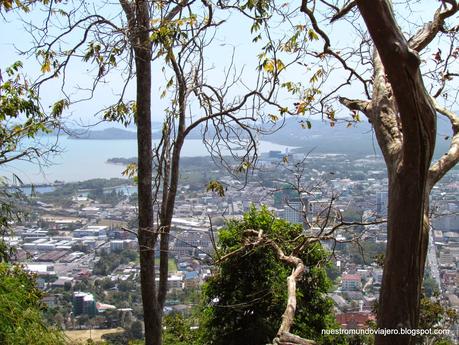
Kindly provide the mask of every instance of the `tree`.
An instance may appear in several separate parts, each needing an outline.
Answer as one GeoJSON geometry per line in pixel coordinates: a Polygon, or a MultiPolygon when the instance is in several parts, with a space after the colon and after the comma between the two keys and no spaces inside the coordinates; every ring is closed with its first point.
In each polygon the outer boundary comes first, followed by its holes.
{"type": "MultiPolygon", "coordinates": [[[[2,177],[0,181],[0,297],[0,343],[5,344],[64,344],[64,338],[61,332],[46,326],[42,313],[43,307],[41,303],[42,293],[35,285],[35,277],[24,271],[22,267],[8,264],[14,252],[14,248],[10,248],[3,239],[10,230],[9,223],[15,221],[20,220],[24,213],[21,207],[25,200],[24,196],[19,189],[9,188],[7,179],[2,177]]],[[[21,73],[22,63],[18,61],[4,71],[0,76],[0,165],[5,165],[17,160],[28,160],[41,164],[48,154],[56,151],[55,144],[50,147],[41,144],[35,137],[41,133],[47,133],[58,127],[60,116],[65,107],[65,103],[54,104],[50,114],[46,114],[41,108],[38,95],[29,82],[21,73]]],[[[12,1],[1,1],[0,10],[12,8],[12,1]]],[[[28,8],[17,0],[16,5],[24,11],[28,8]]],[[[18,176],[14,175],[13,182],[22,183],[18,176]]]]}
{"type": "Polygon", "coordinates": [[[138,321],[133,321],[128,332],[128,335],[129,339],[143,339],[143,327],[142,322],[138,321]]]}
{"type": "MultiPolygon", "coordinates": [[[[47,163],[47,156],[57,151],[57,144],[43,145],[37,137],[41,134],[50,132],[55,129],[59,128],[61,115],[67,105],[65,101],[56,102],[48,114],[42,109],[38,93],[31,83],[22,73],[23,62],[17,61],[0,73],[0,167],[17,160],[25,160],[39,164],[47,163]]],[[[8,222],[18,220],[23,213],[18,205],[25,199],[20,189],[14,190],[8,187],[11,182],[18,185],[22,185],[22,181],[17,175],[13,175],[13,182],[5,177],[0,177],[0,232],[1,236],[0,243],[0,261],[8,261],[14,249],[7,246],[3,238],[9,230],[8,222]]],[[[28,11],[28,5],[20,1],[2,0],[0,4],[0,11],[8,11],[15,7],[23,11],[28,11]]]]}
{"type": "Polygon", "coordinates": [[[7,345],[25,345],[29,344],[46,345],[58,345],[65,343],[62,332],[49,327],[45,325],[42,315],[42,311],[43,307],[41,301],[43,294],[36,286],[35,277],[24,271],[22,267],[5,263],[0,263],[0,343],[7,345]]]}
{"type": "MultiPolygon", "coordinates": [[[[47,132],[57,126],[59,114],[55,113],[51,117],[45,114],[40,107],[38,96],[21,73],[22,63],[16,62],[5,70],[4,74],[0,74],[0,167],[16,160],[26,159],[40,163],[40,159],[50,152],[55,150],[55,147],[47,148],[32,139],[42,132],[47,132]]],[[[20,190],[8,187],[11,181],[21,185],[23,183],[18,176],[13,175],[13,181],[0,176],[0,232],[2,236],[0,240],[0,261],[8,261],[14,249],[7,246],[3,239],[10,229],[8,222],[19,220],[23,214],[21,204],[26,200],[20,190]]]]}
{"type": "MultiPolygon", "coordinates": [[[[453,309],[444,306],[437,296],[433,298],[429,298],[423,295],[421,298],[420,308],[419,329],[446,330],[451,329],[458,320],[457,312],[453,309]]],[[[442,334],[432,334],[430,335],[421,335],[416,337],[418,343],[440,345],[448,345],[453,344],[450,338],[442,334]]]]}
{"type": "MultiPolygon", "coordinates": [[[[264,63],[267,68],[260,66],[256,80],[250,87],[242,81],[231,56],[222,82],[212,85],[207,79],[208,73],[205,50],[211,44],[218,27],[225,22],[214,15],[218,7],[207,1],[154,2],[142,0],[120,0],[122,15],[109,19],[103,16],[103,7],[96,11],[85,2],[76,8],[68,8],[64,5],[58,10],[55,3],[48,4],[48,15],[39,31],[33,23],[30,30],[38,44],[30,50],[38,57],[44,74],[37,82],[37,86],[43,86],[48,81],[56,77],[60,78],[64,90],[67,70],[76,57],[97,66],[89,90],[89,99],[93,96],[97,86],[105,81],[110,71],[123,70],[124,82],[117,101],[102,111],[105,120],[120,122],[127,125],[133,120],[137,126],[138,164],[125,170],[127,175],[135,175],[138,183],[138,199],[139,211],[138,234],[140,254],[142,300],[144,309],[146,344],[161,344],[161,320],[167,289],[169,237],[178,185],[181,152],[185,139],[194,130],[202,129],[208,149],[219,156],[225,148],[231,151],[231,165],[237,165],[236,170],[245,173],[253,165],[257,157],[256,140],[250,127],[260,116],[263,105],[280,108],[275,102],[278,77],[283,68],[275,59],[277,48],[273,47],[265,54],[264,63]],[[152,61],[160,61],[164,67],[162,72],[167,76],[163,95],[170,98],[170,106],[166,109],[158,146],[153,148],[151,123],[152,111],[152,61]],[[160,264],[159,283],[156,285],[154,261],[157,243],[159,247],[160,264]],[[136,83],[135,101],[127,100],[126,90],[134,78],[136,83]],[[64,16],[66,24],[63,29],[58,17],[56,28],[51,25],[56,16],[64,16]],[[241,154],[233,150],[236,146],[248,149],[241,154]],[[229,98],[236,89],[237,96],[229,98]]],[[[119,12],[115,5],[107,2],[105,7],[119,12]]],[[[75,100],[67,99],[71,106],[75,100]]],[[[221,160],[228,168],[230,163],[221,160]]]]}
{"type": "MultiPolygon", "coordinates": [[[[299,11],[307,16],[308,34],[324,44],[308,47],[307,54],[318,59],[302,74],[309,77],[310,85],[302,88],[292,88],[292,83],[286,87],[300,96],[294,110],[299,115],[320,114],[329,120],[332,127],[338,121],[335,101],[338,101],[351,112],[353,120],[359,121],[362,113],[371,122],[378,143],[386,163],[389,180],[389,201],[387,223],[388,239],[379,309],[378,328],[417,328],[419,317],[420,295],[427,250],[429,227],[429,196],[433,186],[459,161],[459,117],[451,110],[455,105],[456,97],[448,97],[455,92],[453,81],[457,78],[453,68],[457,64],[456,26],[446,23],[459,11],[458,2],[448,0],[441,3],[428,20],[419,25],[419,20],[401,29],[399,25],[413,8],[415,2],[408,1],[393,8],[390,1],[310,1],[302,0],[299,11]],[[431,164],[434,152],[436,132],[436,113],[443,115],[451,124],[452,130],[449,149],[439,160],[431,164]],[[325,25],[331,22],[340,27],[341,31],[354,30],[359,43],[353,47],[349,40],[343,39],[340,45],[335,36],[330,36],[325,25]],[[352,99],[345,96],[346,92],[354,95],[360,85],[363,99],[352,99]],[[328,77],[337,70],[342,71],[338,79],[328,77]],[[401,19],[397,22],[394,17],[394,8],[401,19]],[[440,106],[441,98],[447,106],[440,106]]],[[[413,344],[414,337],[406,336],[377,336],[376,344],[413,344]]],[[[290,7],[280,8],[270,1],[268,5],[285,15],[294,12],[290,7]]],[[[298,24],[290,16],[289,23],[298,24]]],[[[351,120],[344,120],[351,126],[351,120]]]]}
{"type": "Polygon", "coordinates": [[[185,318],[182,314],[178,313],[172,313],[165,316],[164,321],[164,337],[163,335],[165,345],[187,345],[200,344],[199,339],[199,329],[192,329],[192,327],[196,325],[196,319],[200,319],[198,315],[195,320],[195,318],[185,318]]]}
{"type": "MultiPolygon", "coordinates": [[[[286,282],[291,270],[286,264],[279,259],[275,251],[267,243],[259,246],[243,246],[250,243],[246,231],[253,229],[261,232],[285,251],[293,251],[303,230],[301,226],[291,224],[281,219],[277,219],[263,206],[259,211],[253,206],[241,220],[231,220],[219,233],[217,258],[221,258],[214,273],[205,284],[203,290],[205,307],[202,313],[203,317],[200,327],[203,333],[201,342],[208,344],[250,344],[268,344],[275,337],[281,323],[281,316],[284,312],[287,298],[286,282]]],[[[297,292],[298,298],[294,323],[292,328],[295,333],[307,338],[330,344],[344,343],[344,340],[336,337],[332,339],[322,335],[322,330],[336,327],[331,301],[325,294],[331,285],[325,270],[328,255],[319,243],[313,243],[297,254],[307,268],[303,275],[298,279],[297,292]]]]}
{"type": "MultiPolygon", "coordinates": [[[[379,135],[379,142],[385,142],[381,146],[388,166],[389,184],[388,221],[388,243],[386,252],[381,295],[378,316],[378,326],[382,328],[404,327],[413,329],[417,327],[419,319],[420,295],[428,244],[428,223],[428,200],[431,188],[430,184],[435,183],[429,175],[429,170],[434,151],[436,131],[436,116],[434,106],[425,88],[419,67],[420,59],[417,52],[428,42],[423,36],[434,34],[431,29],[421,33],[422,37],[414,37],[415,44],[410,46],[395,22],[389,3],[384,1],[376,2],[371,9],[366,2],[358,1],[358,7],[366,23],[380,57],[376,61],[375,69],[384,69],[388,80],[377,79],[383,77],[377,74],[375,87],[391,88],[395,97],[392,101],[392,119],[399,118],[400,130],[395,137],[386,133],[379,135]],[[394,139],[400,144],[393,148],[394,139]]],[[[394,336],[396,337],[377,337],[377,344],[405,344],[414,342],[413,337],[394,336]]],[[[381,118],[384,114],[379,109],[374,112],[381,118]]],[[[459,154],[455,154],[451,159],[457,161],[459,154]]],[[[379,101],[374,105],[381,106],[383,102],[379,101]]]]}

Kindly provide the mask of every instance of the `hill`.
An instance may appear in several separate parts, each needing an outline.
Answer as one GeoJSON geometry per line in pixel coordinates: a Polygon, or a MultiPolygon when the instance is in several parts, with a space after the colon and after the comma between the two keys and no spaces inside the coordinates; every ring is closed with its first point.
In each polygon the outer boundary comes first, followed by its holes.
{"type": "Polygon", "coordinates": [[[136,132],[128,130],[116,128],[111,127],[113,128],[109,128],[101,130],[88,130],[90,131],[73,130],[69,136],[70,139],[95,140],[131,140],[136,139],[136,132]]]}

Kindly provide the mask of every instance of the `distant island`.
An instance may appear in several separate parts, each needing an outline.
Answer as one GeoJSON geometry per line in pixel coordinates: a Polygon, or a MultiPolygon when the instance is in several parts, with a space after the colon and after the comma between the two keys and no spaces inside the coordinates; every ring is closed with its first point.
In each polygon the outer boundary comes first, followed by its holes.
{"type": "Polygon", "coordinates": [[[98,130],[81,131],[76,130],[69,134],[69,139],[88,140],[133,140],[137,138],[136,132],[128,130],[115,128],[106,128],[108,129],[98,130]]]}
{"type": "Polygon", "coordinates": [[[108,158],[106,162],[110,164],[124,165],[125,166],[132,163],[137,163],[137,157],[125,158],[119,157],[115,157],[113,158],[108,158]]]}
{"type": "MultiPolygon", "coordinates": [[[[217,168],[214,162],[210,156],[195,156],[193,157],[181,157],[181,168],[192,168],[201,169],[204,167],[212,167],[212,169],[217,168]]],[[[124,158],[122,157],[115,157],[107,159],[106,163],[112,164],[123,165],[125,166],[132,163],[137,163],[137,157],[124,158]]]]}
{"type": "MultiPolygon", "coordinates": [[[[304,124],[304,119],[300,117],[293,117],[286,120],[282,128],[275,130],[271,134],[261,135],[259,139],[280,145],[296,147],[290,151],[295,153],[305,153],[313,150],[317,153],[339,153],[363,155],[374,154],[380,154],[379,146],[375,142],[375,138],[373,134],[371,125],[366,121],[348,126],[347,121],[339,121],[332,127],[329,122],[318,120],[311,120],[311,127],[309,130],[304,124]]],[[[69,139],[90,140],[136,140],[136,132],[132,130],[116,128],[113,127],[101,130],[91,130],[87,131],[75,130],[69,135],[69,139]]],[[[449,124],[439,119],[437,124],[439,136],[436,145],[435,157],[438,158],[449,149],[449,137],[442,137],[440,133],[449,133],[449,124]]],[[[114,158],[107,161],[108,163],[125,165],[133,162],[132,158],[114,158]]],[[[187,139],[202,139],[202,134],[199,128],[192,131],[187,137],[187,139]]],[[[214,132],[211,128],[206,136],[211,138],[214,132]]],[[[269,130],[269,126],[265,124],[265,130],[269,130]]],[[[160,135],[152,134],[155,139],[160,135]]]]}

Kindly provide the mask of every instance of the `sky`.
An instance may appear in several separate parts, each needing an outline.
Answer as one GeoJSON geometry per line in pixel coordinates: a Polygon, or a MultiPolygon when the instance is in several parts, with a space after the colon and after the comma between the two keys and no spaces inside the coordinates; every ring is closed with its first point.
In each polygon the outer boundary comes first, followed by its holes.
{"type": "MultiPolygon", "coordinates": [[[[229,67],[234,49],[234,64],[245,85],[254,85],[257,77],[258,56],[265,41],[253,43],[252,38],[256,35],[250,33],[251,20],[233,11],[229,14],[218,12],[217,19],[226,21],[219,27],[212,44],[205,50],[206,64],[206,79],[212,84],[217,84],[222,80],[223,72],[229,67]]],[[[42,6],[38,6],[29,13],[13,12],[6,13],[0,21],[0,50],[0,70],[21,59],[24,63],[24,70],[32,81],[40,75],[40,67],[33,53],[22,55],[18,51],[27,51],[34,45],[32,34],[26,30],[27,22],[39,26],[48,15],[42,6]]],[[[79,124],[88,124],[97,123],[100,118],[95,115],[102,109],[116,102],[123,83],[121,71],[114,71],[110,73],[98,87],[91,100],[76,103],[70,107],[66,117],[73,128],[79,124]]],[[[67,71],[66,85],[65,90],[74,100],[90,94],[81,90],[91,86],[94,66],[84,62],[77,57],[72,59],[67,71]]],[[[437,0],[412,1],[411,13],[405,7],[405,2],[395,5],[400,12],[398,19],[401,25],[408,31],[412,31],[413,26],[431,17],[434,10],[440,5],[437,0]]],[[[159,60],[153,63],[152,111],[153,121],[160,122],[164,115],[164,111],[170,104],[168,99],[161,99],[160,95],[167,81],[162,71],[163,61],[159,60]]],[[[350,33],[351,26],[345,20],[324,26],[332,40],[332,46],[338,51],[347,46],[356,46],[360,38],[350,33]]],[[[305,58],[302,65],[294,64],[285,72],[282,81],[300,82],[307,87],[311,75],[316,69],[317,59],[305,58]]],[[[105,1],[97,0],[89,3],[93,12],[103,15],[116,23],[125,21],[117,1],[105,6],[105,1]]],[[[63,98],[60,88],[62,80],[50,80],[41,88],[40,95],[42,103],[46,109],[55,101],[63,98]]],[[[327,67],[332,73],[325,85],[320,85],[324,94],[330,89],[343,82],[347,76],[333,64],[327,67]]],[[[290,34],[290,27],[274,19],[272,32],[275,38],[290,34]]],[[[361,87],[355,83],[344,88],[342,95],[352,98],[362,97],[361,87]]],[[[69,49],[81,36],[81,32],[66,38],[62,45],[62,49],[69,49]]],[[[280,100],[291,107],[297,99],[281,91],[280,100]]],[[[126,92],[126,99],[135,99],[135,83],[131,83],[126,92]]],[[[301,14],[294,19],[294,24],[308,24],[305,16],[301,14]]],[[[229,96],[236,97],[243,91],[242,82],[229,96]]],[[[70,1],[66,11],[83,2],[77,1],[70,1]]],[[[318,49],[323,42],[311,43],[312,49],[318,49]]],[[[360,19],[350,24],[357,26],[364,24],[360,19]]],[[[288,5],[293,10],[300,2],[293,2],[288,5]]],[[[51,36],[62,31],[55,28],[50,31],[51,36]]],[[[36,28],[33,32],[35,36],[41,35],[36,28]]],[[[349,65],[356,66],[359,61],[355,60],[349,65]]],[[[284,55],[284,62],[289,59],[284,55]]],[[[111,122],[105,127],[113,126],[111,122]]],[[[348,116],[347,112],[343,115],[348,116]]]]}
{"type": "MultiPolygon", "coordinates": [[[[233,11],[231,15],[217,13],[218,19],[226,21],[218,30],[212,45],[205,50],[208,72],[205,77],[212,83],[217,83],[221,80],[222,72],[229,66],[233,49],[235,62],[238,72],[242,72],[244,84],[253,85],[257,77],[256,68],[258,64],[257,56],[264,42],[254,44],[251,39],[256,35],[250,33],[251,20],[233,11]]],[[[0,68],[2,69],[18,60],[24,61],[24,69],[32,81],[40,74],[40,67],[35,58],[34,54],[20,55],[18,51],[26,51],[33,46],[33,37],[25,28],[25,23],[42,23],[47,15],[42,6],[38,6],[29,13],[7,13],[0,22],[0,48],[3,53],[0,57],[0,68]]],[[[113,71],[98,88],[90,101],[79,102],[69,109],[68,119],[76,123],[95,123],[95,114],[101,109],[112,104],[118,99],[122,78],[118,71],[113,71]]],[[[91,86],[91,73],[94,67],[83,62],[81,58],[74,58],[68,69],[66,84],[66,91],[73,97],[78,98],[89,93],[80,90],[91,86]]],[[[167,99],[161,99],[160,94],[166,82],[162,72],[163,62],[153,62],[153,118],[161,120],[163,111],[169,104],[167,99]]],[[[357,44],[358,37],[350,35],[348,23],[339,21],[334,24],[326,25],[334,46],[338,48],[357,44]]],[[[422,1],[422,6],[413,6],[414,11],[408,16],[404,15],[406,10],[402,10],[399,19],[402,26],[409,28],[432,14],[432,9],[438,7],[438,1],[422,1]]],[[[45,108],[62,97],[60,90],[61,80],[51,80],[42,87],[40,95],[45,108]]],[[[118,23],[125,19],[121,14],[119,5],[104,5],[104,1],[98,0],[90,3],[94,11],[118,23]]],[[[299,81],[306,85],[313,70],[309,72],[305,70],[314,63],[305,58],[306,67],[295,64],[288,69],[283,80],[299,81]]],[[[342,82],[346,76],[340,71],[334,70],[324,89],[332,87],[342,82]]],[[[360,88],[353,86],[345,88],[345,97],[361,97],[360,88]]],[[[278,36],[287,34],[290,29],[286,24],[279,24],[271,31],[278,36]]],[[[81,33],[66,38],[63,48],[68,48],[81,37],[81,33]]],[[[127,99],[135,99],[135,86],[133,82],[127,90],[127,99]]],[[[305,16],[301,15],[295,20],[300,24],[307,23],[305,16]]],[[[295,100],[284,94],[280,96],[291,105],[295,100]]],[[[292,10],[298,4],[294,2],[290,4],[292,10]]],[[[318,43],[311,46],[314,48],[319,48],[318,43]]],[[[358,20],[353,25],[362,25],[358,20]]],[[[50,31],[51,35],[61,31],[50,31]]],[[[237,96],[240,88],[232,95],[237,96]]],[[[74,4],[82,3],[70,1],[74,4]]],[[[37,30],[33,33],[37,36],[37,30]]]]}
{"type": "MultiPolygon", "coordinates": [[[[251,20],[237,13],[219,15],[225,22],[219,29],[211,46],[206,49],[207,72],[205,77],[212,83],[217,83],[222,79],[223,71],[227,69],[231,61],[231,56],[234,48],[234,58],[238,73],[242,72],[242,76],[245,85],[254,85],[257,77],[258,55],[264,42],[253,43],[252,39],[255,34],[250,33],[251,20]]],[[[25,30],[25,22],[42,23],[45,17],[45,12],[36,8],[28,14],[14,14],[8,13],[0,23],[0,49],[5,53],[0,55],[0,68],[4,68],[18,60],[24,61],[24,69],[33,81],[40,73],[40,67],[33,54],[21,55],[17,51],[27,51],[33,44],[33,39],[31,34],[25,30]]],[[[113,103],[117,99],[122,81],[120,74],[115,71],[105,79],[105,84],[100,86],[90,101],[80,102],[70,108],[70,117],[74,122],[94,123],[94,114],[101,109],[113,103]]],[[[66,90],[73,96],[82,95],[81,88],[89,87],[91,82],[90,72],[91,67],[84,63],[78,58],[74,58],[67,72],[66,90]]],[[[163,115],[163,109],[167,108],[169,102],[160,98],[160,94],[165,83],[165,79],[161,71],[162,62],[154,62],[153,67],[153,117],[160,120],[163,115]]],[[[42,87],[40,95],[45,108],[61,97],[60,92],[60,80],[51,80],[42,87]]],[[[300,82],[309,79],[304,66],[294,65],[286,73],[284,81],[291,80],[300,82]]],[[[114,5],[107,7],[100,7],[95,11],[119,22],[121,19],[119,6],[114,5]]],[[[338,24],[328,27],[337,43],[341,42],[347,38],[346,34],[341,30],[338,24]]],[[[273,31],[275,35],[285,35],[289,29],[285,24],[276,27],[273,31]]],[[[134,99],[135,94],[135,87],[133,83],[127,90],[128,98],[134,99]]],[[[68,45],[77,41],[80,35],[75,35],[65,40],[68,45]]],[[[343,78],[338,72],[332,77],[337,83],[343,78]]],[[[242,88],[238,88],[232,95],[236,97],[242,88]]],[[[94,1],[95,7],[104,1],[94,1]]],[[[299,16],[298,23],[303,23],[303,17],[299,16]]],[[[292,104],[296,100],[292,99],[288,104],[292,104]]],[[[285,94],[284,98],[290,97],[285,94]]]]}
{"type": "MultiPolygon", "coordinates": [[[[238,66],[244,66],[244,76],[248,81],[256,79],[257,51],[251,41],[249,30],[250,22],[238,15],[238,18],[230,17],[223,18],[231,23],[223,25],[211,48],[206,51],[208,74],[208,78],[217,81],[223,70],[229,66],[231,54],[234,46],[238,66]]],[[[40,67],[33,54],[21,55],[18,51],[25,51],[34,45],[32,36],[25,28],[25,22],[42,23],[44,16],[43,11],[34,10],[29,14],[7,14],[6,20],[0,21],[0,48],[3,53],[0,57],[0,68],[4,68],[19,60],[24,62],[24,69],[31,81],[40,75],[40,67]]],[[[91,101],[81,102],[70,108],[73,119],[81,119],[83,123],[93,123],[94,115],[99,110],[113,103],[117,100],[123,80],[117,71],[113,71],[98,88],[91,101]]],[[[90,87],[92,81],[90,76],[93,66],[89,66],[79,58],[74,58],[67,72],[66,90],[75,97],[79,95],[88,94],[76,90],[80,88],[90,87]]],[[[160,99],[160,93],[166,81],[161,70],[162,62],[153,62],[153,116],[161,118],[163,109],[168,106],[168,101],[160,99]]],[[[40,95],[45,107],[61,97],[60,92],[61,80],[51,80],[42,87],[40,95]]],[[[121,20],[118,14],[119,8],[105,9],[105,15],[117,21],[121,20]]],[[[135,99],[135,83],[131,83],[127,90],[127,99],[135,99]]],[[[75,35],[66,41],[71,43],[76,42],[79,37],[75,35]]]]}

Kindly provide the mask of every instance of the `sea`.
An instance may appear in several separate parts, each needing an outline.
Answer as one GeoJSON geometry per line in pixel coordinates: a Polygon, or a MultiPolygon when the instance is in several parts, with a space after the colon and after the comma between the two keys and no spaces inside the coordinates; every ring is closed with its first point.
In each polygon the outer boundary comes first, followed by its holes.
{"type": "MultiPolygon", "coordinates": [[[[122,158],[131,158],[137,156],[137,141],[132,139],[120,140],[94,140],[72,139],[61,135],[58,139],[59,153],[49,156],[46,164],[39,164],[26,160],[16,161],[0,166],[0,175],[12,180],[14,175],[18,176],[24,184],[51,184],[56,181],[71,182],[82,181],[95,178],[112,178],[117,177],[122,178],[122,171],[126,168],[122,165],[107,163],[108,159],[117,157],[122,158]]],[[[210,155],[201,139],[187,139],[182,150],[182,156],[187,157],[208,156],[210,155]]],[[[284,152],[291,147],[260,140],[258,148],[260,154],[274,150],[284,152]]],[[[40,138],[41,145],[56,143],[56,137],[49,136],[40,138]]],[[[153,145],[158,144],[158,140],[154,140],[153,145]]]]}

